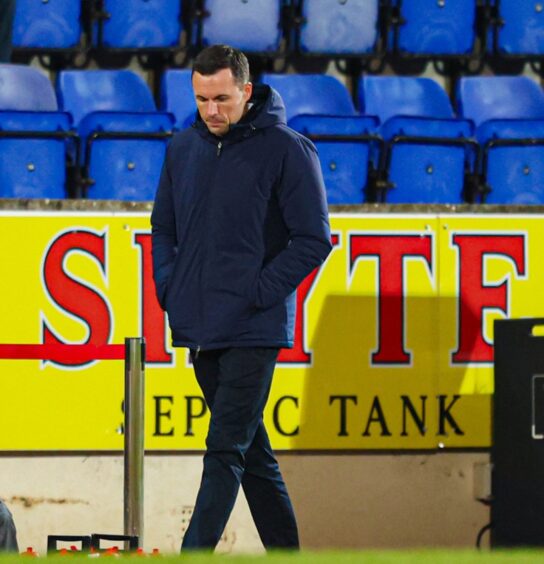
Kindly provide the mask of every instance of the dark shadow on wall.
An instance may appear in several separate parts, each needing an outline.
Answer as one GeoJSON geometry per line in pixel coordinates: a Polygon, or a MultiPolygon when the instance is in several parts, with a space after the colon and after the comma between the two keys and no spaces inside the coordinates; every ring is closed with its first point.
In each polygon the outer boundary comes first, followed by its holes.
{"type": "MultiPolygon", "coordinates": [[[[377,449],[431,449],[477,441],[490,423],[489,394],[465,395],[460,390],[474,387],[470,382],[476,371],[484,371],[489,377],[490,363],[469,368],[466,363],[451,363],[460,341],[456,298],[408,297],[403,305],[397,298],[383,299],[380,307],[391,315],[379,322],[376,297],[327,296],[320,312],[320,316],[311,342],[312,366],[305,371],[303,392],[297,400],[285,400],[286,406],[296,401],[300,416],[300,429],[284,429],[290,437],[291,448],[296,450],[377,449]],[[473,441],[470,435],[474,432],[478,433],[473,441]],[[478,412],[478,421],[472,420],[478,412]]],[[[465,329],[479,323],[478,316],[472,314],[470,319],[463,319],[464,328],[463,348],[469,351],[472,346],[470,332],[465,329]]]]}
{"type": "MultiPolygon", "coordinates": [[[[466,378],[473,378],[465,364],[450,366],[452,352],[456,350],[458,339],[456,323],[458,302],[456,298],[408,297],[404,307],[404,332],[387,321],[381,332],[389,349],[381,342],[380,358],[387,358],[387,352],[400,351],[410,355],[409,364],[388,365],[370,362],[378,343],[377,299],[372,297],[342,295],[326,297],[310,345],[313,365],[306,370],[304,389],[299,401],[300,429],[290,438],[293,451],[280,454],[280,462],[297,512],[303,546],[307,548],[419,547],[424,545],[473,547],[478,530],[488,521],[489,510],[473,498],[473,464],[489,461],[487,452],[448,450],[448,445],[471,441],[473,435],[490,434],[490,395],[465,396],[459,392],[466,378]],[[395,345],[394,332],[404,341],[395,345]]],[[[473,314],[464,323],[477,323],[480,316],[473,314]]],[[[384,303],[384,309],[398,305],[396,301],[384,303]]]]}

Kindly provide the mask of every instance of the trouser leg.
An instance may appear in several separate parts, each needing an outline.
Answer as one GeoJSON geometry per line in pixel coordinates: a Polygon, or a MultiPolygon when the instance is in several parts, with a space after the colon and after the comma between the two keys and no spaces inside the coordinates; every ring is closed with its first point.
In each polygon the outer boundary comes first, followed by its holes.
{"type": "MultiPolygon", "coordinates": [[[[285,484],[268,438],[264,424],[261,418],[253,440],[246,454],[244,473],[242,479],[242,486],[254,521],[263,544],[267,548],[286,548],[297,549],[299,545],[297,526],[294,512],[285,484]]],[[[219,351],[210,351],[201,355],[195,365],[195,371],[207,404],[212,409],[219,378],[219,351]]]]}
{"type": "Polygon", "coordinates": [[[264,546],[268,549],[278,548],[289,549],[299,549],[298,531],[294,512],[279,466],[272,450],[264,424],[261,420],[253,441],[246,455],[245,471],[242,480],[242,485],[251,513],[264,546]]]}
{"type": "Polygon", "coordinates": [[[262,414],[267,401],[278,350],[266,348],[233,348],[202,353],[194,362],[196,376],[205,394],[214,393],[209,405],[211,412],[210,425],[206,441],[207,449],[204,459],[203,475],[192,518],[182,543],[184,549],[204,548],[213,549],[218,542],[234,505],[244,473],[246,457],[262,419],[262,414]],[[206,371],[213,371],[213,358],[217,364],[216,383],[210,385],[206,377],[206,371]]]}
{"type": "Polygon", "coordinates": [[[0,551],[18,552],[18,547],[16,529],[12,515],[6,505],[0,500],[0,551]]]}

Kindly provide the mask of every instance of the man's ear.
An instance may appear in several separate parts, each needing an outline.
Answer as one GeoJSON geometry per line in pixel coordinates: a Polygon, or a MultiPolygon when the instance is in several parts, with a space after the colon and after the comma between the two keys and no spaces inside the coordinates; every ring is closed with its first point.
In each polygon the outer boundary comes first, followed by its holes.
{"type": "Polygon", "coordinates": [[[245,84],[243,89],[244,91],[244,98],[246,102],[251,98],[253,90],[253,84],[250,82],[249,82],[245,84]]]}

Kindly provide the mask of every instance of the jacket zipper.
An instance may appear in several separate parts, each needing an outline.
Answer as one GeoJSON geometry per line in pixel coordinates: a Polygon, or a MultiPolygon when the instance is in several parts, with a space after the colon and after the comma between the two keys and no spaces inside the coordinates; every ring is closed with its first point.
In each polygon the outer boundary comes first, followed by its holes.
{"type": "MultiPolygon", "coordinates": [[[[217,157],[219,157],[220,156],[223,144],[222,141],[219,141],[217,145],[217,157]]],[[[201,348],[201,345],[197,345],[196,350],[195,348],[194,358],[195,360],[198,359],[201,348]]],[[[203,316],[203,312],[201,312],[202,314],[203,316]]]]}

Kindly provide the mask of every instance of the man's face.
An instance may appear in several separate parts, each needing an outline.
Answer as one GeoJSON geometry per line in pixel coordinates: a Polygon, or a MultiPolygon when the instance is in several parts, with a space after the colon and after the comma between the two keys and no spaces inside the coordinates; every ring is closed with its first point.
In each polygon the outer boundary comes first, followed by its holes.
{"type": "Polygon", "coordinates": [[[212,75],[202,75],[195,71],[192,78],[193,88],[199,113],[211,133],[218,136],[222,136],[226,134],[231,126],[239,121],[245,113],[246,105],[252,94],[252,83],[247,83],[241,86],[236,83],[230,69],[226,68],[220,70],[212,75]]]}

